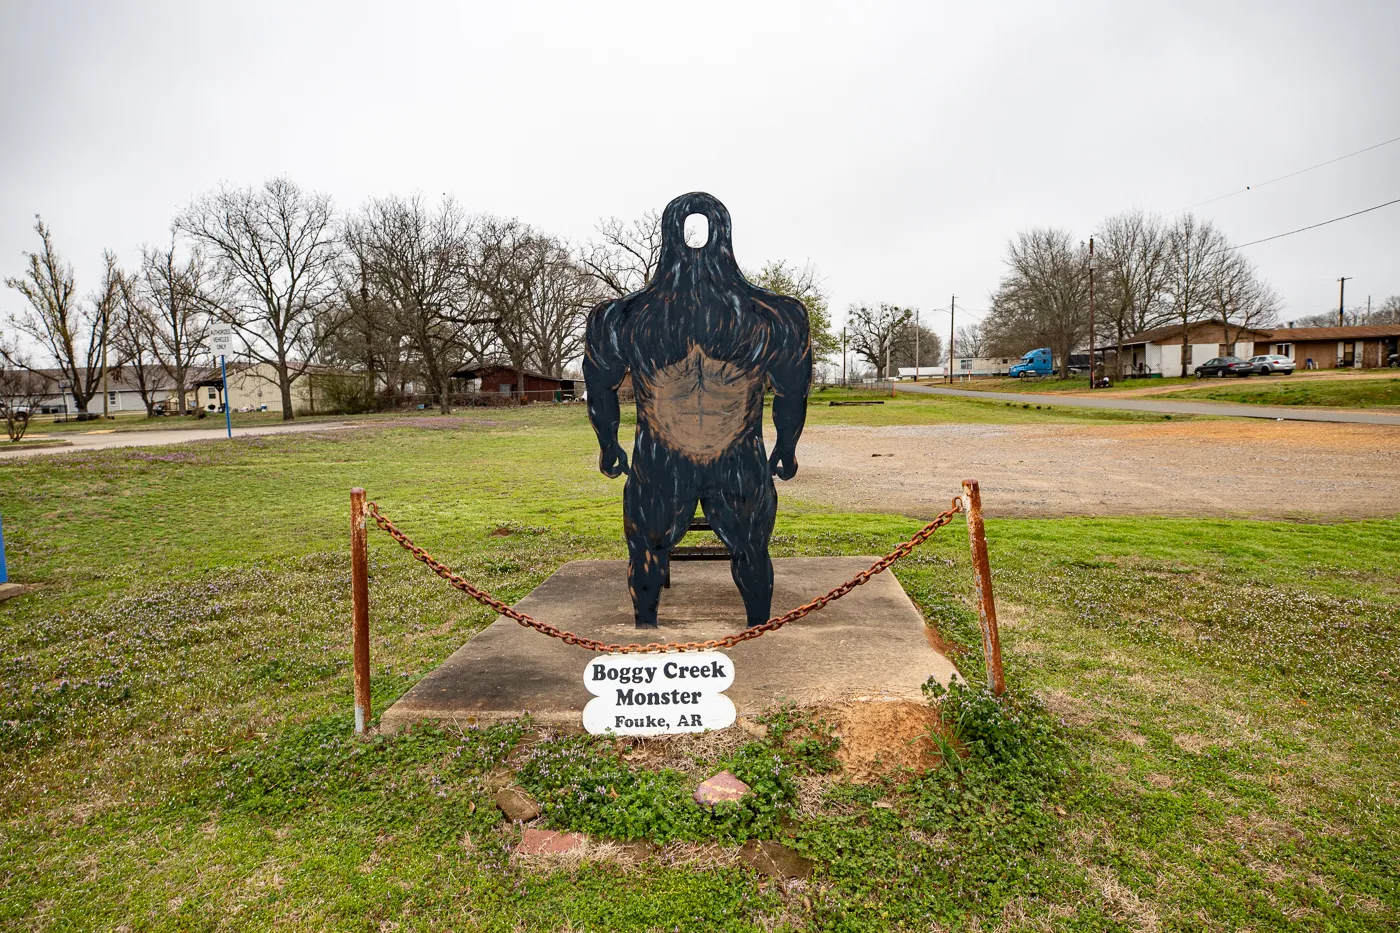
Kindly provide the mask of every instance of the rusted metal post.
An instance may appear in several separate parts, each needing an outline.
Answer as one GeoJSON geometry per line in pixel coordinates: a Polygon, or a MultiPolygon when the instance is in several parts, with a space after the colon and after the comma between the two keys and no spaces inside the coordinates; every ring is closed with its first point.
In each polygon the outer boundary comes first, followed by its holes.
{"type": "Polygon", "coordinates": [[[1005,686],[993,589],[981,506],[979,485],[976,479],[967,479],[963,481],[964,498],[980,625],[982,631],[988,683],[994,694],[1000,696],[1005,692],[1005,686]]]}
{"type": "Polygon", "coordinates": [[[364,488],[351,489],[351,563],[353,619],[353,659],[355,702],[355,733],[364,734],[366,722],[372,717],[370,693],[369,624],[367,552],[367,533],[364,488]]]}

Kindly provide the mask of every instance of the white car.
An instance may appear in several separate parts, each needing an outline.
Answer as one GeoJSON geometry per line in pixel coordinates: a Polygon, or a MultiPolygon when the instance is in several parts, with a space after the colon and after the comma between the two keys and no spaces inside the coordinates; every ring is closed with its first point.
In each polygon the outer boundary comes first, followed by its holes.
{"type": "Polygon", "coordinates": [[[1254,373],[1261,375],[1268,375],[1275,373],[1292,374],[1296,368],[1295,361],[1284,355],[1260,355],[1253,357],[1248,361],[1252,364],[1254,373]]]}

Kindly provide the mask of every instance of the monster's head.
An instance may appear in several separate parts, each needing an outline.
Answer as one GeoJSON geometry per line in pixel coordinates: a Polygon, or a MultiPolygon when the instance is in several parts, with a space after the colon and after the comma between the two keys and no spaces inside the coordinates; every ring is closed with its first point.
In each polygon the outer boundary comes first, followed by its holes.
{"type": "Polygon", "coordinates": [[[683,270],[689,268],[706,276],[730,280],[742,278],[732,250],[730,213],[716,197],[704,192],[691,192],[673,199],[665,208],[661,221],[662,245],[658,266],[658,275],[678,274],[683,270]],[[693,213],[705,216],[708,226],[708,238],[703,245],[695,247],[687,245],[685,239],[685,221],[693,213]]]}

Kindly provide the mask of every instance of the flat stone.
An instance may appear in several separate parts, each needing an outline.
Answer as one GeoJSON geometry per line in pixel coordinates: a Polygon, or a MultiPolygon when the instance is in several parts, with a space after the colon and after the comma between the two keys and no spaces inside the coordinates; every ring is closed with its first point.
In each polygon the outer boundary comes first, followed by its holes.
{"type": "Polygon", "coordinates": [[[30,587],[22,584],[6,582],[8,583],[0,583],[0,603],[10,598],[18,596],[29,591],[30,587]]]}
{"type": "Polygon", "coordinates": [[[751,792],[750,787],[728,771],[722,771],[698,785],[693,795],[696,802],[702,805],[712,806],[721,802],[736,802],[741,800],[751,792]]]}
{"type": "MultiPolygon", "coordinates": [[[[931,675],[946,686],[957,668],[934,647],[923,619],[892,573],[885,572],[820,610],[779,630],[726,650],[736,669],[736,681],[726,692],[741,716],[752,717],[785,699],[808,706],[859,699],[905,699],[923,702],[921,687],[931,675]]],[[[580,729],[582,709],[592,696],[583,686],[583,672],[593,653],[526,628],[500,616],[426,676],[381,715],[380,730],[392,734],[413,721],[490,722],[530,713],[541,725],[580,729]]],[[[718,638],[744,629],[745,610],[726,562],[677,562],[672,565],[672,588],[663,591],[657,630],[637,631],[627,587],[627,562],[619,561],[569,561],[517,604],[519,609],[560,628],[610,642],[684,642],[718,638]]],[[[775,560],[774,613],[808,602],[870,566],[876,557],[783,558],[775,560]]],[[[425,577],[424,587],[442,585],[425,577]]]]}
{"type": "Polygon", "coordinates": [[[741,849],[739,853],[740,860],[761,874],[788,879],[808,879],[811,875],[815,864],[812,860],[802,856],[791,848],[778,842],[750,840],[741,849]]]}
{"type": "Polygon", "coordinates": [[[505,787],[495,793],[493,799],[496,805],[508,819],[518,822],[527,822],[538,817],[541,812],[539,805],[529,794],[516,787],[505,787]]]}
{"type": "Polygon", "coordinates": [[[587,845],[587,837],[583,834],[530,828],[526,830],[520,843],[514,850],[515,855],[532,856],[565,854],[587,845]]]}

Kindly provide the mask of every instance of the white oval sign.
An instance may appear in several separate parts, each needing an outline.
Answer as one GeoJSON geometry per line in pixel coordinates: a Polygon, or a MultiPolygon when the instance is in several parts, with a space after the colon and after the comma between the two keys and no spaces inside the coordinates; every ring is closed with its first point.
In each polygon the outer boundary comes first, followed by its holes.
{"type": "Polygon", "coordinates": [[[726,728],[736,721],[736,710],[729,697],[716,693],[700,693],[692,702],[672,704],[629,703],[619,704],[611,697],[594,697],[586,706],[583,713],[584,729],[591,734],[610,734],[633,736],[652,736],[668,734],[693,733],[726,728]]]}
{"type": "Polygon", "coordinates": [[[734,683],[734,666],[727,656],[717,651],[605,656],[590,661],[584,671],[584,685],[594,696],[583,712],[584,729],[593,734],[610,733],[621,735],[654,735],[697,732],[724,728],[734,723],[736,716],[734,704],[720,693],[734,683]]]}
{"type": "Polygon", "coordinates": [[[584,674],[585,687],[596,696],[607,696],[618,687],[627,687],[649,691],[672,690],[722,692],[734,682],[733,666],[726,654],[710,651],[627,655],[606,655],[589,662],[584,674]]]}

